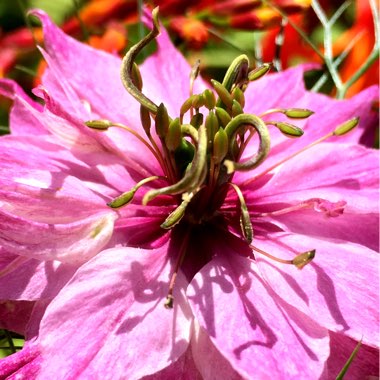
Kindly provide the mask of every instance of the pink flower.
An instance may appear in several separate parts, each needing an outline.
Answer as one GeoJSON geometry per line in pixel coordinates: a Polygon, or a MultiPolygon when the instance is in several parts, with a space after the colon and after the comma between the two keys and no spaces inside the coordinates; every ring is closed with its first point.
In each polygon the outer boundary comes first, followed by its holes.
{"type": "MultiPolygon", "coordinates": [[[[44,100],[44,106],[26,96],[12,80],[1,80],[0,93],[15,100],[10,117],[12,135],[1,137],[0,282],[0,321],[3,327],[27,334],[25,349],[0,361],[0,378],[77,379],[268,379],[334,379],[360,339],[364,342],[346,377],[354,379],[378,374],[378,152],[357,143],[377,124],[377,116],[369,110],[378,90],[373,87],[347,101],[335,101],[322,95],[309,93],[303,88],[303,66],[268,76],[250,84],[245,93],[245,113],[259,115],[270,109],[311,108],[316,114],[296,123],[306,131],[302,138],[289,140],[270,126],[271,152],[255,170],[226,174],[224,162],[234,162],[230,144],[224,158],[222,136],[215,141],[213,176],[207,173],[205,128],[189,130],[195,137],[195,163],[186,170],[193,174],[182,197],[158,190],[172,185],[180,170],[180,162],[189,163],[192,159],[162,151],[154,154],[135,135],[114,126],[103,132],[91,130],[83,122],[102,118],[127,126],[148,141],[139,117],[139,103],[125,91],[119,78],[121,59],[81,44],[62,33],[43,12],[36,11],[43,24],[46,49],[41,49],[49,67],[35,95],[44,100]],[[295,155],[300,150],[354,117],[360,117],[360,127],[344,136],[334,136],[295,155]],[[136,191],[130,205],[114,210],[106,205],[144,179],[153,176],[167,176],[149,181],[136,191]],[[290,262],[296,258],[311,261],[315,249],[315,259],[301,270],[268,257],[267,253],[290,262]],[[175,298],[172,310],[162,307],[168,294],[175,298]],[[154,156],[170,158],[176,165],[161,165],[154,156]],[[14,318],[15,312],[22,312],[25,318],[14,318]],[[251,224],[255,235],[250,246],[251,224]],[[185,209],[183,220],[175,216],[185,209]],[[208,198],[203,194],[213,188],[208,198]]],[[[164,30],[160,33],[157,52],[142,64],[143,92],[156,103],[164,102],[171,117],[178,117],[180,107],[189,95],[189,66],[171,44],[164,30]]],[[[257,151],[254,137],[240,159],[241,163],[257,151]]],[[[194,93],[201,93],[208,86],[196,80],[194,93]]],[[[263,120],[286,120],[277,115],[268,114],[263,120]]],[[[227,139],[243,143],[232,133],[227,139]]],[[[151,127],[155,144],[161,143],[151,127]]],[[[171,144],[162,137],[164,149],[171,144]]]]}

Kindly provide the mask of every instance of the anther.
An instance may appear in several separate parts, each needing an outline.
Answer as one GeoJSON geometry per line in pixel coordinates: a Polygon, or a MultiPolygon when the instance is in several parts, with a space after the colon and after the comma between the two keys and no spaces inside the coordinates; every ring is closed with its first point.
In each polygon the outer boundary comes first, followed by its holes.
{"type": "Polygon", "coordinates": [[[269,72],[273,65],[270,63],[264,63],[264,64],[256,68],[248,73],[248,80],[250,81],[254,81],[259,79],[269,72]]]}
{"type": "Polygon", "coordinates": [[[274,125],[276,127],[286,136],[291,138],[295,138],[300,137],[304,134],[304,131],[300,128],[292,124],[285,122],[284,122],[267,121],[266,124],[274,125]]]}

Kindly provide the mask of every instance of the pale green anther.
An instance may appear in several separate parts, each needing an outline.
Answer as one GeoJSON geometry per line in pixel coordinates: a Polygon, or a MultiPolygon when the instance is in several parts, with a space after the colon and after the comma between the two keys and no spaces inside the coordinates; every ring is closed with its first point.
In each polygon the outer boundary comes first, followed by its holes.
{"type": "Polygon", "coordinates": [[[141,123],[145,132],[148,135],[146,136],[150,136],[151,118],[150,113],[148,109],[142,105],[140,105],[140,117],[141,123]]]}
{"type": "Polygon", "coordinates": [[[133,189],[120,195],[107,204],[109,207],[114,208],[120,208],[120,207],[128,205],[132,200],[135,194],[136,190],[134,187],[133,189]]]}
{"type": "Polygon", "coordinates": [[[213,158],[214,162],[218,164],[223,161],[223,160],[227,154],[228,150],[228,137],[224,129],[219,127],[219,131],[215,134],[213,145],[213,158]]]}
{"type": "Polygon", "coordinates": [[[184,198],[185,198],[182,202],[166,219],[160,226],[161,228],[166,229],[170,229],[172,228],[179,223],[185,214],[186,208],[191,200],[191,196],[187,194],[184,194],[184,198]]]}
{"type": "Polygon", "coordinates": [[[198,109],[204,105],[204,97],[203,99],[202,95],[195,95],[192,102],[192,107],[196,109],[198,109]]]}
{"type": "Polygon", "coordinates": [[[214,92],[209,89],[206,89],[202,94],[202,95],[204,102],[205,107],[209,109],[210,110],[214,108],[216,104],[216,100],[214,92]]]}
{"type": "Polygon", "coordinates": [[[302,119],[307,118],[314,114],[314,111],[307,109],[293,108],[289,108],[291,109],[284,109],[283,112],[287,117],[297,119],[302,119]]]}
{"type": "Polygon", "coordinates": [[[199,95],[192,95],[187,99],[186,99],[184,103],[182,105],[180,109],[180,118],[182,119],[184,114],[190,110],[191,107],[192,109],[194,99],[197,97],[199,97],[199,95]]]}
{"type": "Polygon", "coordinates": [[[234,99],[233,102],[231,111],[232,117],[234,117],[238,115],[243,113],[243,110],[240,104],[237,100],[234,99]]]}
{"type": "Polygon", "coordinates": [[[181,130],[181,126],[179,118],[176,118],[170,122],[168,132],[166,136],[165,137],[165,143],[168,150],[172,152],[176,150],[179,146],[181,142],[182,136],[181,130]]]}
{"type": "Polygon", "coordinates": [[[233,188],[238,196],[241,210],[240,223],[242,233],[244,237],[250,245],[252,241],[254,236],[253,232],[253,228],[251,222],[247,206],[243,195],[239,187],[233,183],[229,183],[233,188]]]}
{"type": "Polygon", "coordinates": [[[169,118],[167,110],[163,103],[161,103],[157,109],[157,113],[155,119],[155,126],[157,135],[161,138],[165,138],[166,135],[168,131],[170,120],[169,122],[169,118]]]}
{"type": "Polygon", "coordinates": [[[142,77],[138,66],[134,61],[133,65],[131,75],[133,83],[139,91],[141,91],[143,86],[143,84],[142,77]]]}
{"type": "Polygon", "coordinates": [[[261,164],[268,154],[270,149],[270,137],[268,129],[262,119],[254,115],[248,114],[241,114],[232,119],[230,123],[226,126],[225,130],[228,136],[230,147],[230,153],[233,152],[236,134],[240,131],[238,130],[250,126],[255,129],[260,140],[257,153],[243,162],[235,162],[231,160],[225,160],[224,163],[227,169],[227,173],[230,174],[234,171],[247,171],[252,169],[261,164]]]}
{"type": "Polygon", "coordinates": [[[85,125],[92,129],[101,130],[106,130],[113,125],[111,121],[103,119],[98,119],[100,120],[93,120],[87,121],[86,120],[85,125]]]}
{"type": "Polygon", "coordinates": [[[228,90],[219,82],[213,79],[211,79],[211,83],[216,92],[217,93],[222,104],[218,101],[217,100],[217,104],[219,107],[223,107],[223,104],[228,108],[232,108],[232,97],[228,90]]]}
{"type": "MultiPolygon", "coordinates": [[[[247,56],[243,54],[234,59],[230,65],[226,73],[222,83],[223,87],[230,93],[235,87],[240,87],[244,86],[247,80],[247,75],[249,67],[249,60],[247,56]]],[[[219,106],[221,104],[216,104],[219,106]]]]}
{"type": "Polygon", "coordinates": [[[231,117],[228,112],[224,109],[219,107],[215,107],[215,112],[218,119],[223,128],[227,126],[227,124],[231,121],[231,117]]]}
{"type": "Polygon", "coordinates": [[[351,119],[338,126],[334,131],[333,134],[336,136],[340,136],[345,134],[349,132],[356,127],[359,123],[359,117],[358,117],[351,119]]]}
{"type": "Polygon", "coordinates": [[[313,260],[315,256],[316,250],[312,250],[305,252],[298,255],[292,260],[292,264],[296,266],[298,269],[302,269],[303,268],[313,260]]]}
{"type": "Polygon", "coordinates": [[[152,176],[144,179],[139,182],[130,190],[120,195],[110,202],[106,204],[112,208],[120,208],[120,207],[128,205],[132,200],[137,190],[144,185],[149,182],[156,180],[160,178],[159,176],[152,176]]]}
{"type": "Polygon", "coordinates": [[[131,47],[124,57],[122,61],[121,70],[121,79],[124,86],[129,93],[141,104],[148,108],[151,113],[156,114],[158,108],[157,105],[144,95],[139,88],[135,85],[132,72],[133,70],[133,65],[137,55],[141,50],[155,38],[157,37],[160,31],[159,29],[158,12],[158,7],[152,10],[153,28],[151,32],[135,45],[131,47]]]}
{"type": "Polygon", "coordinates": [[[155,190],[151,190],[146,193],[143,199],[143,205],[145,205],[154,198],[159,195],[174,195],[187,192],[192,193],[197,192],[203,181],[204,174],[207,161],[207,136],[205,126],[202,124],[198,130],[198,140],[197,149],[192,162],[189,166],[181,180],[170,186],[155,190]]]}
{"type": "Polygon", "coordinates": [[[239,102],[239,103],[243,110],[244,109],[245,103],[245,98],[244,93],[239,87],[235,87],[232,93],[232,95],[233,99],[239,102]]]}
{"type": "Polygon", "coordinates": [[[256,68],[248,73],[248,79],[249,81],[253,81],[257,80],[267,74],[270,69],[271,69],[272,65],[273,64],[268,63],[264,63],[264,64],[256,68]]]}
{"type": "Polygon", "coordinates": [[[198,113],[194,114],[190,121],[190,124],[194,126],[195,128],[199,128],[203,123],[203,114],[201,113],[198,113]]]}
{"type": "Polygon", "coordinates": [[[277,127],[284,135],[288,137],[293,138],[301,137],[304,133],[304,131],[300,128],[292,124],[285,122],[267,122],[267,124],[271,124],[277,127]]]}

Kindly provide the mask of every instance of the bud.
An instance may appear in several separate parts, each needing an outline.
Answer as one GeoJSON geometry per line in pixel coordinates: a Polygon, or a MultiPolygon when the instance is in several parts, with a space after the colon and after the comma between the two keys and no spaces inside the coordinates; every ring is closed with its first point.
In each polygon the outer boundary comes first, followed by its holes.
{"type": "Polygon", "coordinates": [[[100,120],[93,120],[87,121],[86,120],[85,125],[92,129],[101,130],[106,130],[113,125],[111,121],[103,119],[98,119],[100,120]]]}
{"type": "Polygon", "coordinates": [[[357,126],[359,122],[359,117],[357,117],[347,121],[340,125],[334,130],[333,135],[338,136],[344,135],[345,134],[349,132],[357,126]]]}
{"type": "Polygon", "coordinates": [[[182,136],[181,131],[181,127],[180,122],[178,117],[170,122],[168,132],[165,138],[165,143],[169,151],[175,151],[179,146],[181,142],[182,136]]]}
{"type": "Polygon", "coordinates": [[[232,100],[233,100],[231,95],[225,87],[219,82],[213,79],[211,79],[212,86],[213,86],[220,99],[228,109],[232,107],[232,100]]]}
{"type": "Polygon", "coordinates": [[[223,128],[231,121],[231,117],[225,109],[219,107],[215,107],[216,116],[223,127],[223,128]]]}
{"type": "Polygon", "coordinates": [[[287,117],[297,119],[302,119],[307,118],[315,113],[312,111],[307,109],[291,108],[289,109],[287,109],[283,110],[283,112],[287,117]]]}
{"type": "Polygon", "coordinates": [[[260,78],[266,74],[271,69],[272,65],[271,63],[264,63],[263,65],[256,68],[250,72],[248,74],[248,80],[250,81],[254,81],[260,78]]]}
{"type": "Polygon", "coordinates": [[[216,101],[214,92],[209,89],[207,89],[203,92],[202,96],[204,100],[204,106],[210,110],[214,108],[216,104],[216,101]]]}
{"type": "Polygon", "coordinates": [[[169,118],[167,110],[163,103],[161,103],[157,109],[157,113],[155,119],[155,123],[156,131],[157,135],[161,138],[165,137],[168,131],[169,125],[169,118]]]}
{"type": "Polygon", "coordinates": [[[107,203],[108,206],[112,208],[119,208],[123,206],[128,205],[132,200],[136,191],[137,190],[133,189],[129,191],[124,193],[117,197],[113,200],[111,202],[107,203]]]}
{"type": "Polygon", "coordinates": [[[220,127],[218,132],[215,134],[213,146],[213,158],[215,162],[215,163],[219,164],[224,159],[227,154],[228,150],[228,137],[224,129],[220,127]]]}
{"type": "Polygon", "coordinates": [[[142,105],[140,107],[140,117],[141,123],[147,136],[150,136],[151,118],[150,113],[148,109],[142,105]]]}
{"type": "Polygon", "coordinates": [[[300,128],[296,126],[289,123],[283,122],[268,122],[268,124],[272,124],[278,128],[284,135],[288,137],[293,138],[301,137],[304,133],[304,131],[300,128]]]}
{"type": "Polygon", "coordinates": [[[302,269],[313,260],[315,256],[316,250],[311,250],[306,252],[305,252],[298,255],[292,260],[292,264],[296,266],[298,269],[302,269]]]}

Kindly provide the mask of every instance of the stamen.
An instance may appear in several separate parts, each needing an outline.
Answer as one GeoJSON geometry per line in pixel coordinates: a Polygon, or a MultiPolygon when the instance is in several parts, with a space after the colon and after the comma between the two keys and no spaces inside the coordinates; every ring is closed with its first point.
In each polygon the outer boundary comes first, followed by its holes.
{"type": "Polygon", "coordinates": [[[296,108],[284,109],[277,108],[273,109],[270,109],[260,114],[260,117],[275,113],[280,113],[285,114],[288,118],[297,119],[302,119],[307,118],[314,114],[314,111],[307,109],[296,108]]]}
{"type": "Polygon", "coordinates": [[[316,251],[315,249],[298,254],[295,258],[291,260],[287,260],[276,257],[250,244],[250,248],[271,259],[277,262],[284,264],[288,264],[296,266],[298,269],[302,269],[314,259],[316,251]]]}
{"type": "Polygon", "coordinates": [[[248,244],[251,244],[254,235],[249,213],[244,197],[239,187],[236,185],[232,183],[228,183],[235,191],[239,199],[241,211],[240,224],[242,232],[242,233],[248,244]]]}
{"type": "MultiPolygon", "coordinates": [[[[234,60],[229,67],[222,82],[222,86],[230,93],[237,87],[244,90],[248,81],[247,77],[249,65],[249,60],[247,56],[243,54],[234,59],[234,60]]],[[[217,103],[217,106],[221,107],[221,102],[220,99],[217,103]]]]}
{"type": "Polygon", "coordinates": [[[143,199],[143,204],[145,205],[154,198],[159,195],[169,194],[174,195],[187,192],[190,193],[197,192],[203,178],[204,168],[206,167],[207,155],[207,136],[205,127],[203,124],[198,131],[198,139],[197,150],[192,163],[181,180],[174,184],[174,185],[155,190],[151,190],[146,193],[143,199]]]}
{"type": "Polygon", "coordinates": [[[284,122],[266,121],[265,124],[274,126],[280,130],[282,134],[284,134],[286,137],[293,138],[301,137],[304,133],[304,131],[300,128],[292,124],[284,122]]]}
{"type": "Polygon", "coordinates": [[[165,168],[160,152],[155,150],[140,134],[129,127],[120,123],[113,122],[108,120],[91,120],[85,122],[85,125],[93,129],[100,130],[104,131],[111,127],[117,127],[123,129],[127,131],[133,135],[145,145],[151,152],[160,164],[161,164],[162,168],[165,168]]]}
{"type": "Polygon", "coordinates": [[[153,176],[146,178],[137,183],[131,190],[120,195],[113,200],[109,203],[107,203],[108,206],[112,208],[120,208],[120,207],[128,205],[132,200],[137,190],[145,184],[158,179],[167,179],[164,177],[156,176],[153,176]]]}
{"type": "Polygon", "coordinates": [[[190,75],[190,87],[189,92],[190,90],[190,96],[193,95],[193,90],[194,82],[198,76],[200,71],[200,61],[198,58],[192,67],[190,75]]]}
{"type": "Polygon", "coordinates": [[[273,65],[270,63],[264,63],[264,64],[256,68],[248,73],[248,80],[250,81],[254,81],[259,79],[268,73],[270,69],[271,69],[273,65]]]}
{"type": "Polygon", "coordinates": [[[182,196],[183,201],[182,202],[166,219],[161,225],[160,227],[164,229],[170,229],[172,228],[180,222],[184,215],[186,210],[186,208],[190,202],[194,194],[184,193],[182,196]]]}
{"type": "Polygon", "coordinates": [[[259,135],[260,143],[257,153],[255,155],[243,162],[235,162],[231,160],[225,160],[224,163],[227,169],[227,173],[230,174],[234,171],[238,170],[243,171],[248,171],[258,166],[266,157],[270,149],[270,137],[267,126],[265,124],[261,119],[254,115],[246,114],[241,114],[232,119],[230,123],[226,126],[225,130],[229,138],[230,146],[230,154],[232,154],[235,137],[239,129],[244,128],[248,125],[253,127],[259,135]]]}
{"type": "Polygon", "coordinates": [[[169,284],[169,288],[165,303],[164,302],[164,307],[168,309],[172,309],[174,304],[173,290],[179,269],[185,257],[187,250],[187,246],[191,230],[189,228],[186,232],[180,248],[178,256],[172,276],[169,284]]]}
{"type": "Polygon", "coordinates": [[[318,139],[312,143],[303,148],[296,152],[286,157],[278,162],[259,174],[245,181],[241,186],[245,186],[263,176],[284,163],[300,154],[318,144],[333,136],[340,136],[347,133],[353,129],[357,126],[359,122],[359,118],[358,117],[349,120],[335,128],[335,130],[318,139]]]}

